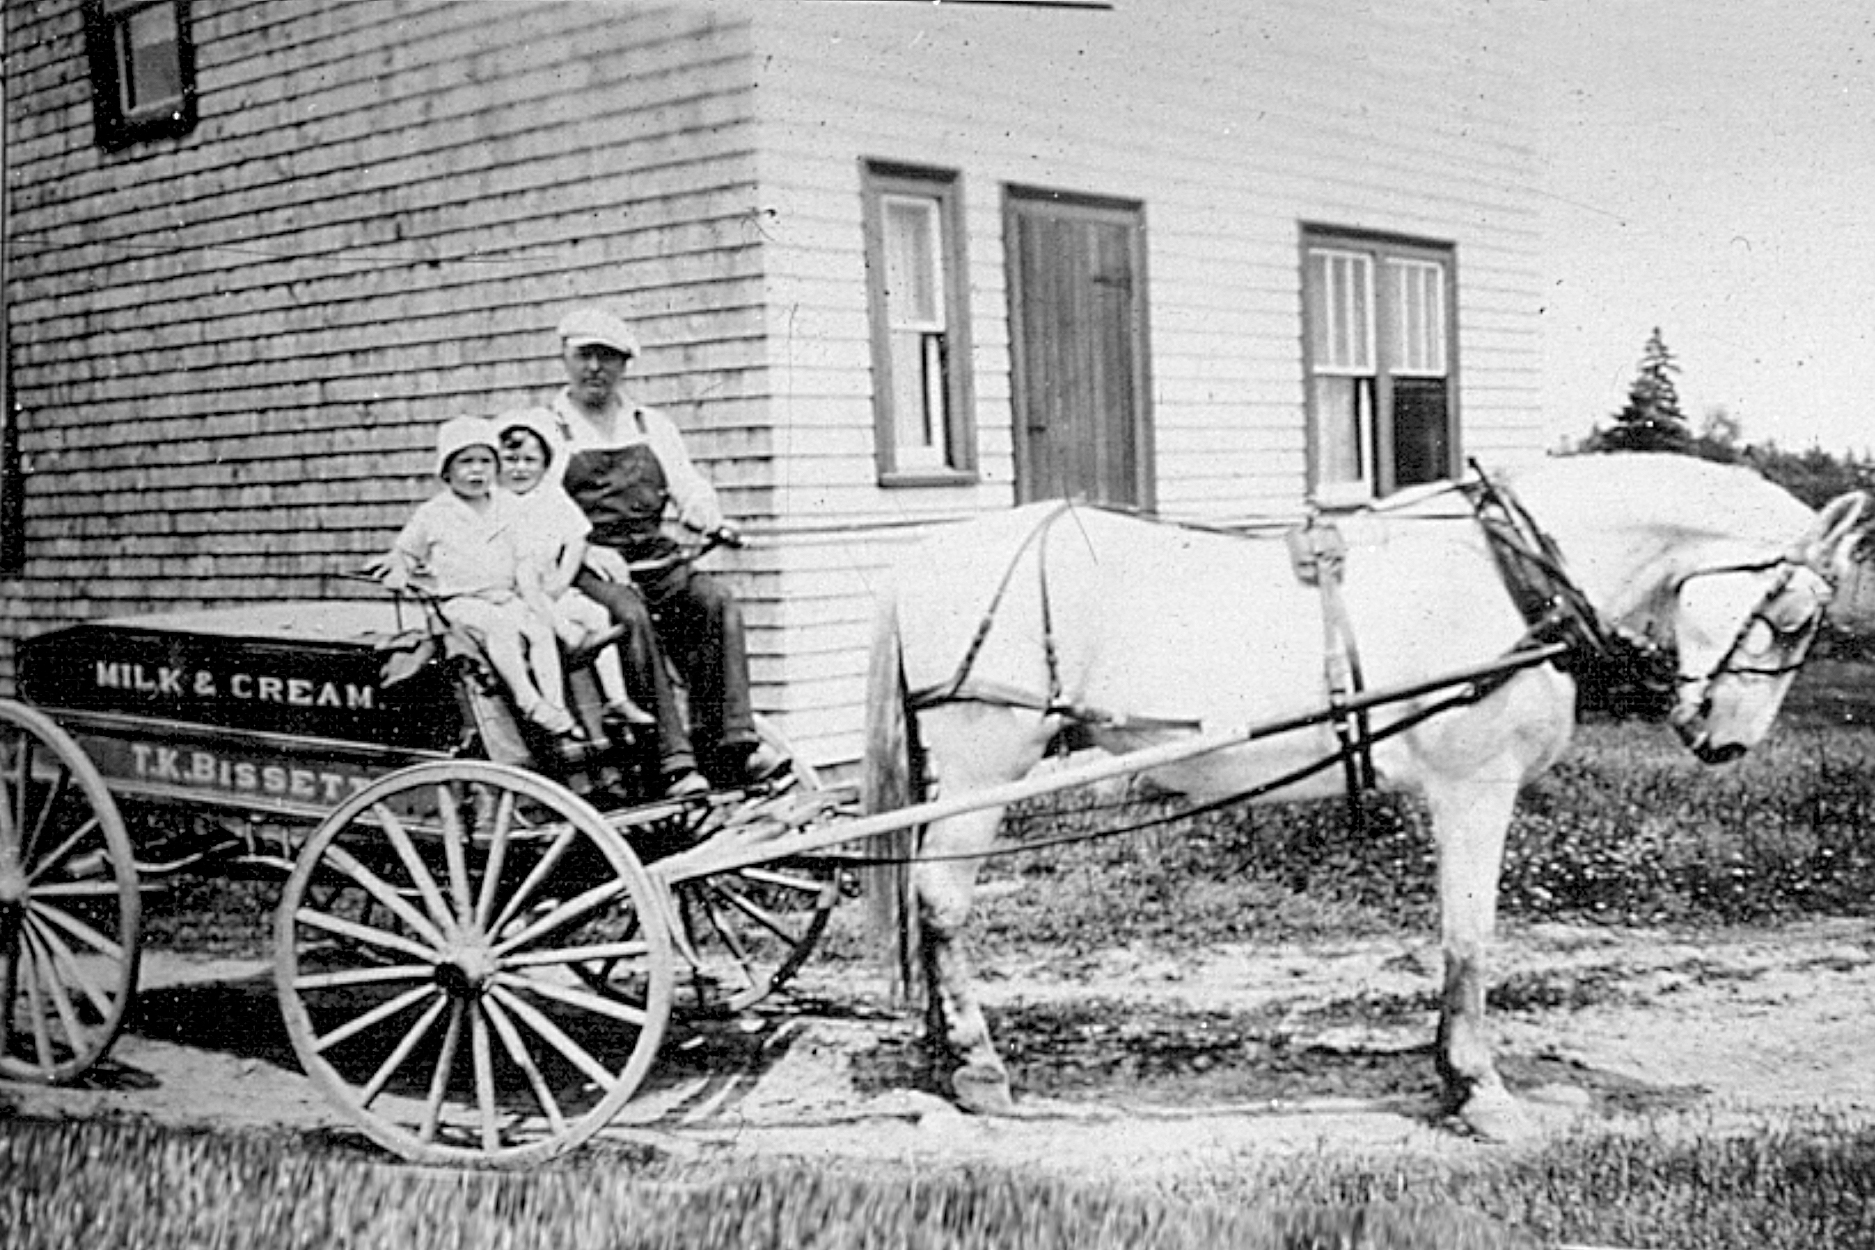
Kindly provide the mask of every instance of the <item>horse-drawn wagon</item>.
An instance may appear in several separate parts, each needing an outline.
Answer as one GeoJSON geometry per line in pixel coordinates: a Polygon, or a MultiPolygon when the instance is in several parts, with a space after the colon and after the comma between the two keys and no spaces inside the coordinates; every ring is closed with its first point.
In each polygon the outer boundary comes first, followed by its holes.
{"type": "MultiPolygon", "coordinates": [[[[672,1011],[737,1011],[784,982],[816,942],[841,886],[829,860],[781,862],[654,883],[645,862],[710,840],[753,841],[829,817],[847,796],[824,788],[804,762],[780,780],[677,800],[654,799],[629,749],[544,771],[499,688],[451,640],[436,614],[388,601],[280,603],[89,622],[30,639],[19,648],[20,702],[0,700],[0,1076],[15,1080],[72,1081],[100,1060],[125,1021],[137,983],[142,905],[180,874],[274,873],[285,880],[274,941],[279,994],[288,1032],[306,1072],[375,1139],[413,1158],[523,1161],[565,1150],[612,1118],[651,1063],[672,1011]]],[[[596,731],[598,698],[584,670],[570,681],[596,731]]]]}
{"type": "Polygon", "coordinates": [[[1854,542],[1860,495],[1812,512],[1759,478],[1675,457],[1551,463],[1516,479],[1517,497],[1482,479],[1404,498],[1347,521],[1332,543],[1300,547],[1053,504],[936,531],[878,617],[867,716],[867,807],[801,763],[788,779],[678,800],[638,794],[629,760],[605,757],[568,775],[539,764],[502,701],[429,626],[409,630],[392,603],[294,604],[94,622],[30,639],[19,648],[20,701],[0,701],[0,1077],[73,1080],[104,1055],[136,989],[140,906],[171,873],[259,865],[285,874],[274,939],[278,995],[296,1054],[307,1072],[370,1137],[412,1159],[518,1164],[583,1142],[622,1110],[652,1064],[672,1012],[745,1007],[788,978],[815,943],[853,865],[898,864],[941,1041],[958,1056],[954,1090],[966,1107],[996,1111],[1008,1092],[958,944],[975,875],[1010,801],[1142,772],[1202,803],[1328,792],[1340,784],[1416,787],[1427,798],[1439,851],[1446,970],[1437,1055],[1453,1110],[1480,1132],[1504,1131],[1516,1108],[1497,1075],[1483,1025],[1484,972],[1505,829],[1518,787],[1568,741],[1575,663],[1619,637],[1673,664],[1674,727],[1701,758],[1726,759],[1761,739],[1811,642],[1854,542]],[[1109,754],[1044,777],[1029,774],[1065,729],[1109,754]]]}

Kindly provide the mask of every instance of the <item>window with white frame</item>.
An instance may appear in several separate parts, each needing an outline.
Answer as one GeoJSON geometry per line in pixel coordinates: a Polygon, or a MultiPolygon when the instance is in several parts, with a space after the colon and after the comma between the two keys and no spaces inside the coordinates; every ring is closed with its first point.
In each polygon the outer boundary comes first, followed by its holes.
{"type": "Polygon", "coordinates": [[[875,433],[881,482],[889,484],[954,481],[968,477],[974,467],[966,293],[957,175],[869,161],[863,171],[874,384],[875,433]]]}
{"type": "Polygon", "coordinates": [[[183,134],[193,127],[196,119],[193,54],[188,0],[86,0],[85,12],[96,130],[100,145],[114,149],[137,141],[183,134]]]}
{"type": "Polygon", "coordinates": [[[1457,468],[1458,445],[1455,403],[1452,316],[1453,253],[1451,247],[1313,228],[1305,229],[1303,289],[1311,493],[1319,503],[1355,502],[1451,475],[1457,468]]]}

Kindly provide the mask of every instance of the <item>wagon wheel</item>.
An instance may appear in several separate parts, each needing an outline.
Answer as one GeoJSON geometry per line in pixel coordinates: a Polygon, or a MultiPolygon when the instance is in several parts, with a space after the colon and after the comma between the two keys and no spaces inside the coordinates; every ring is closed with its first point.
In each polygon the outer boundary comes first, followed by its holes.
{"type": "Polygon", "coordinates": [[[136,987],[139,961],[140,898],[136,870],[123,820],[98,771],[69,736],[41,712],[0,699],[0,1076],[39,1082],[71,1081],[100,1060],[122,1027],[136,987]]]}
{"type": "MultiPolygon", "coordinates": [[[[842,891],[836,864],[827,857],[778,861],[671,883],[679,952],[688,967],[678,972],[675,1009],[687,1015],[722,1016],[740,1013],[779,990],[798,971],[824,931],[842,891]]],[[[685,804],[676,814],[663,804],[616,814],[611,819],[650,854],[666,854],[721,836],[771,836],[793,831],[801,821],[823,813],[832,799],[817,772],[788,745],[780,733],[758,715],[755,725],[764,742],[795,762],[788,779],[780,785],[717,794],[685,804]]],[[[582,970],[591,985],[602,989],[614,974],[611,966],[598,961],[582,970]]]]}
{"type": "Polygon", "coordinates": [[[550,780],[505,765],[463,760],[418,765],[380,779],[336,809],[309,838],[285,887],[275,926],[277,988],[291,1041],[305,1070],[370,1138],[413,1161],[521,1165],[573,1148],[614,1119],[653,1063],[671,1008],[674,965],[661,896],[626,843],[588,804],[550,780]],[[620,969],[604,995],[592,992],[577,970],[599,959],[620,969]]]}
{"type": "MultiPolygon", "coordinates": [[[[783,860],[673,883],[677,920],[694,960],[687,974],[679,974],[679,1007],[702,1016],[739,1014],[785,985],[809,956],[824,931],[841,893],[836,864],[825,858],[783,860]]],[[[756,728],[764,743],[794,761],[790,784],[773,792],[758,790],[702,814],[689,834],[699,842],[728,826],[788,833],[824,806],[825,787],[820,776],[764,717],[756,716],[756,728]]]]}

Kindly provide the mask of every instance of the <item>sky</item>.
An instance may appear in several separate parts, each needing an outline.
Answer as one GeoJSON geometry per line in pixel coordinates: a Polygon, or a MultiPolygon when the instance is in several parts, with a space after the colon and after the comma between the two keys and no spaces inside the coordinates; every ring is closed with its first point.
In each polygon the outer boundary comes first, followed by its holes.
{"type": "Polygon", "coordinates": [[[1545,181],[1544,413],[1553,439],[1578,438],[1620,410],[1650,332],[1657,326],[1682,370],[1675,380],[1683,411],[1696,430],[1714,407],[1742,422],[1744,440],[1862,454],[1875,446],[1875,0],[1509,0],[1532,9],[1545,181]]]}

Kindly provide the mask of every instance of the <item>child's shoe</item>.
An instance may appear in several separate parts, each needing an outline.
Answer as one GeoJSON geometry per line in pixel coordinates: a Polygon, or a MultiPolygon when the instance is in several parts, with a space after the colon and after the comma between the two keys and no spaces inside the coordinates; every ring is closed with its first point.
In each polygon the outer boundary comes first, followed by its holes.
{"type": "Polygon", "coordinates": [[[672,799],[685,799],[698,797],[709,792],[710,784],[702,774],[693,768],[684,768],[665,774],[664,797],[672,799]]]}
{"type": "Polygon", "coordinates": [[[627,698],[606,701],[601,714],[601,722],[607,734],[617,743],[628,746],[635,743],[640,732],[656,725],[656,719],[633,701],[627,698]]]}
{"type": "Polygon", "coordinates": [[[581,768],[605,750],[607,745],[593,739],[581,728],[574,726],[553,735],[552,746],[557,762],[568,770],[581,768]]]}

